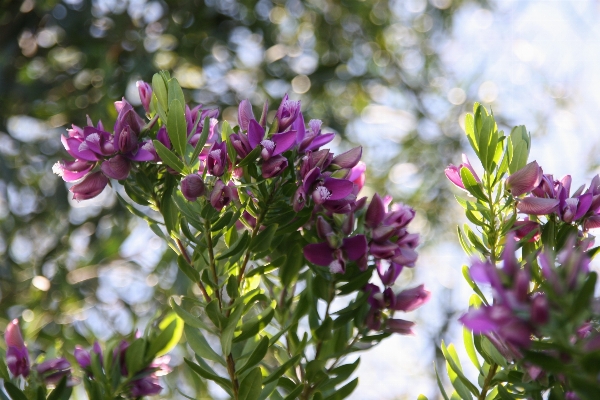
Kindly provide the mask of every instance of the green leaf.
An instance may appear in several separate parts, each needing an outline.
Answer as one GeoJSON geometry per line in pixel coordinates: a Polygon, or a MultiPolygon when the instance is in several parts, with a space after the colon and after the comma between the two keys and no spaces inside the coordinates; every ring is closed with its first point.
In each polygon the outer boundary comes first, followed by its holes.
{"type": "Polygon", "coordinates": [[[10,382],[5,380],[4,385],[4,386],[9,395],[11,396],[12,400],[28,400],[24,393],[16,386],[10,382]]]}
{"type": "Polygon", "coordinates": [[[425,395],[421,394],[420,394],[417,399],[418,400],[428,400],[428,399],[425,395]]]}
{"type": "Polygon", "coordinates": [[[185,326],[184,330],[187,341],[190,346],[195,353],[197,355],[205,359],[218,362],[224,366],[226,366],[226,362],[218,353],[214,351],[205,338],[202,333],[202,332],[197,329],[195,329],[191,326],[185,326]]]}
{"type": "Polygon", "coordinates": [[[471,146],[475,152],[476,153],[478,153],[477,139],[475,133],[474,122],[474,118],[472,114],[467,114],[465,118],[465,131],[468,139],[471,146]]]}
{"type": "Polygon", "coordinates": [[[289,368],[295,365],[300,358],[302,354],[297,354],[282,365],[270,374],[267,378],[263,380],[263,384],[267,384],[277,379],[283,375],[289,368]]]}
{"type": "Polygon", "coordinates": [[[209,330],[208,326],[203,322],[200,318],[196,317],[184,309],[175,302],[174,299],[171,299],[170,305],[180,318],[184,321],[186,325],[200,329],[209,330]]]}
{"type": "Polygon", "coordinates": [[[219,376],[203,367],[198,364],[194,363],[186,358],[183,359],[189,367],[196,373],[203,378],[211,380],[218,384],[223,388],[232,396],[232,386],[229,380],[219,376]]]}
{"type": "Polygon", "coordinates": [[[572,320],[575,320],[585,312],[590,312],[590,303],[593,297],[597,278],[596,272],[590,272],[587,277],[585,282],[581,289],[578,292],[576,296],[572,306],[570,315],[572,320]]]}
{"type": "Polygon", "coordinates": [[[259,333],[264,329],[274,316],[274,308],[271,306],[266,309],[262,311],[259,315],[243,323],[241,329],[241,333],[233,339],[233,342],[236,343],[249,338],[259,333]]]}
{"type": "Polygon", "coordinates": [[[186,122],[183,105],[179,100],[175,99],[169,103],[169,108],[167,126],[167,132],[174,149],[178,155],[183,156],[185,155],[185,150],[187,142],[187,131],[186,122]]]}
{"type": "Polygon", "coordinates": [[[241,238],[226,251],[220,254],[215,257],[216,260],[220,260],[231,257],[243,251],[247,246],[250,239],[248,231],[244,231],[244,233],[241,238]]]}
{"type": "Polygon", "coordinates": [[[472,398],[468,391],[472,393],[476,396],[479,396],[479,391],[464,375],[461,368],[460,361],[452,343],[448,348],[442,340],[441,348],[448,366],[448,373],[453,385],[462,398],[468,399],[472,398]],[[457,383],[456,378],[459,379],[460,384],[457,383]],[[469,390],[465,392],[462,388],[469,390]],[[455,374],[455,377],[451,376],[455,374]]]}
{"type": "Polygon", "coordinates": [[[174,188],[170,187],[172,188],[165,190],[163,197],[161,201],[161,212],[164,218],[165,224],[166,229],[169,234],[174,231],[178,231],[178,218],[179,214],[178,209],[175,204],[173,200],[171,194],[174,188]]]}
{"type": "MultiPolygon", "coordinates": [[[[205,145],[207,141],[210,130],[210,118],[206,117],[203,124],[203,128],[200,136],[193,153],[190,158],[193,163],[197,159],[205,145]]],[[[200,119],[200,110],[198,113],[197,121],[201,120],[200,119]]]]}
{"type": "Polygon", "coordinates": [[[262,376],[260,368],[256,368],[250,372],[240,383],[238,399],[241,400],[258,400],[261,394],[262,388],[262,376]]]}
{"type": "Polygon", "coordinates": [[[296,400],[298,397],[302,392],[304,388],[304,384],[300,384],[285,397],[284,400],[296,400]]]}
{"type": "Polygon", "coordinates": [[[254,367],[262,361],[267,353],[269,346],[269,339],[267,336],[263,336],[254,350],[250,355],[247,360],[245,364],[236,371],[238,375],[242,374],[246,371],[254,367]]]}
{"type": "Polygon", "coordinates": [[[489,305],[486,298],[478,286],[472,279],[469,272],[469,268],[467,265],[463,265],[462,269],[462,273],[465,280],[469,285],[479,296],[484,303],[484,304],[489,305]]]}
{"type": "Polygon", "coordinates": [[[256,253],[268,250],[270,245],[272,241],[278,226],[277,224],[273,224],[268,226],[256,236],[253,239],[250,244],[250,251],[256,253]]]}
{"type": "Polygon", "coordinates": [[[196,283],[200,281],[200,276],[199,272],[189,265],[182,255],[179,255],[177,259],[177,263],[179,268],[192,282],[196,283]]]}
{"type": "Polygon", "coordinates": [[[157,73],[153,75],[152,81],[152,85],[153,93],[164,110],[167,110],[168,106],[168,99],[167,88],[164,79],[160,76],[161,75],[157,73]]]}
{"type": "Polygon", "coordinates": [[[171,78],[168,82],[167,89],[168,87],[168,99],[169,111],[173,101],[178,100],[181,105],[185,105],[185,100],[183,92],[181,87],[178,82],[176,78],[171,78]]]}
{"type": "Polygon", "coordinates": [[[461,182],[462,181],[465,188],[468,192],[478,199],[483,201],[487,201],[487,198],[484,193],[479,182],[475,178],[469,169],[465,167],[460,169],[461,182]]]}
{"type": "Polygon", "coordinates": [[[278,383],[277,381],[272,381],[269,385],[265,385],[259,397],[258,396],[258,400],[264,400],[268,399],[270,395],[274,392],[277,387],[278,383]]]}
{"type": "Polygon", "coordinates": [[[219,218],[216,223],[214,223],[211,227],[211,232],[215,232],[220,230],[224,228],[229,224],[230,220],[234,213],[231,211],[227,211],[226,213],[219,217],[219,218]]]}
{"type": "Polygon", "coordinates": [[[47,398],[47,400],[67,400],[71,397],[72,387],[67,387],[67,378],[65,375],[61,380],[54,390],[50,394],[47,398]]]}
{"type": "Polygon", "coordinates": [[[153,140],[153,143],[158,155],[165,164],[181,174],[185,174],[183,162],[170,150],[166,147],[158,140],[153,140]]]}
{"type": "Polygon", "coordinates": [[[236,308],[234,312],[230,315],[228,319],[227,324],[223,330],[220,338],[223,354],[226,356],[230,354],[233,337],[236,327],[243,313],[244,309],[244,305],[240,303],[236,308]]]}
{"type": "Polygon", "coordinates": [[[125,354],[125,360],[129,377],[131,377],[138,373],[145,366],[144,360],[144,356],[146,348],[146,343],[143,338],[139,338],[134,340],[128,348],[125,354]]]}
{"type": "Polygon", "coordinates": [[[488,356],[494,362],[504,368],[508,365],[506,360],[499,352],[496,348],[487,338],[483,336],[479,336],[482,350],[484,354],[488,356]]]}
{"type": "Polygon", "coordinates": [[[530,148],[530,136],[525,126],[521,125],[513,128],[510,135],[510,140],[508,146],[510,159],[508,168],[510,173],[512,174],[523,168],[527,164],[530,148]]]}
{"type": "Polygon", "coordinates": [[[436,380],[439,388],[444,400],[450,400],[444,388],[439,375],[436,365],[434,361],[434,368],[436,376],[436,380]]]}
{"type": "Polygon", "coordinates": [[[262,150],[262,146],[257,146],[245,157],[236,165],[239,167],[244,167],[252,163],[256,162],[257,158],[259,157],[262,150]]]}
{"type": "Polygon", "coordinates": [[[479,361],[473,341],[473,336],[472,332],[468,329],[463,327],[463,340],[465,348],[470,360],[477,369],[481,371],[481,366],[479,361]]]}
{"type": "Polygon", "coordinates": [[[162,355],[171,350],[179,340],[183,332],[183,320],[179,318],[175,313],[172,313],[159,324],[161,331],[157,337],[151,341],[146,355],[146,359],[151,359],[158,355],[162,355]]]}

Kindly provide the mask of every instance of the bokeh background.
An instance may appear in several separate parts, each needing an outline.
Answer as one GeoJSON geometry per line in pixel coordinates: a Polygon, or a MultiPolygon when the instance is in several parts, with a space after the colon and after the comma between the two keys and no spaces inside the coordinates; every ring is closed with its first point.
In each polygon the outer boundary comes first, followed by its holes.
{"type": "MultiPolygon", "coordinates": [[[[266,98],[275,106],[285,94],[301,99],[305,117],[322,119],[328,130],[339,134],[332,146],[336,152],[361,144],[369,171],[365,196],[383,190],[418,210],[415,227],[422,235],[421,257],[414,271],[403,272],[397,288],[423,281],[433,293],[432,301],[411,316],[418,322],[417,336],[394,337],[363,356],[358,372],[360,383],[352,399],[414,399],[420,393],[438,399],[432,363],[442,365],[437,348],[441,340],[461,342],[459,326],[455,322],[468,305],[469,290],[462,282],[460,268],[465,261],[455,239],[455,225],[463,222],[453,196],[459,193],[446,181],[442,171],[449,162],[460,163],[460,154],[469,150],[460,125],[476,100],[491,108],[505,130],[524,123],[533,136],[532,159],[537,159],[547,173],[573,174],[575,184],[584,184],[596,173],[599,161],[600,57],[600,3],[596,0],[547,1],[489,0],[247,0],[149,0],[0,0],[0,332],[11,318],[21,317],[28,338],[35,339],[41,349],[71,350],[75,344],[103,340],[143,327],[166,307],[170,296],[194,291],[178,271],[172,254],[141,220],[128,214],[108,188],[98,199],[73,203],[62,180],[52,173],[52,165],[65,155],[59,139],[71,123],[84,125],[87,115],[110,126],[116,116],[112,103],[122,97],[139,106],[135,82],[165,68],[173,71],[191,101],[220,109],[225,118],[235,123],[238,101],[248,98],[258,107],[266,98]]],[[[194,398],[219,398],[219,392],[179,367],[187,349],[184,342],[173,351],[174,372],[166,378],[163,399],[180,399],[177,389],[194,398]]]]}

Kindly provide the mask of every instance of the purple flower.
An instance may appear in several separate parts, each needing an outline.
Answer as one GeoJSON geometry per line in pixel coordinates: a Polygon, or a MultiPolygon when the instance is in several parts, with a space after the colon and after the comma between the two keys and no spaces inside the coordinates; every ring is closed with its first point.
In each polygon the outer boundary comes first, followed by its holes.
{"type": "Polygon", "coordinates": [[[74,352],[74,356],[80,367],[84,369],[88,368],[91,364],[91,357],[89,352],[79,345],[76,345],[75,348],[74,352]]]}
{"type": "Polygon", "coordinates": [[[254,120],[250,120],[248,130],[248,139],[251,149],[255,148],[259,145],[261,145],[263,149],[261,153],[262,160],[267,160],[271,157],[281,154],[290,149],[295,145],[295,141],[296,131],[291,131],[274,134],[269,139],[265,138],[265,130],[254,120]]]}
{"type": "Polygon", "coordinates": [[[210,198],[211,205],[216,209],[220,211],[227,205],[231,202],[233,195],[232,189],[227,185],[225,185],[220,179],[215,182],[214,188],[211,193],[210,198]]]}
{"type": "Polygon", "coordinates": [[[152,376],[147,376],[140,379],[134,380],[131,384],[131,395],[136,398],[144,396],[150,396],[159,394],[162,390],[162,388],[159,384],[157,378],[152,376]]]}
{"type": "Polygon", "coordinates": [[[288,161],[284,156],[278,155],[268,159],[262,163],[262,177],[266,179],[275,177],[279,175],[288,165],[288,161]]]}
{"type": "Polygon", "coordinates": [[[466,189],[465,188],[460,175],[460,170],[463,168],[467,168],[472,174],[477,182],[480,182],[480,179],[471,165],[466,155],[464,153],[462,156],[463,163],[457,167],[451,164],[445,169],[445,173],[448,179],[458,187],[462,189],[466,189]]]}
{"type": "Polygon", "coordinates": [[[208,173],[214,176],[220,177],[224,174],[228,167],[227,156],[227,148],[225,142],[217,143],[215,142],[208,151],[207,162],[208,173]]]}
{"type": "Polygon", "coordinates": [[[357,165],[361,158],[362,154],[362,147],[357,147],[352,149],[333,158],[332,165],[338,168],[348,169],[352,169],[357,165]]]}
{"type": "Polygon", "coordinates": [[[539,239],[541,231],[540,229],[540,225],[538,222],[532,221],[527,217],[523,220],[517,221],[513,224],[514,234],[515,232],[515,238],[519,240],[529,235],[533,232],[537,232],[527,241],[531,242],[535,242],[539,239]]]}
{"type": "Polygon", "coordinates": [[[304,178],[303,187],[306,194],[311,193],[314,202],[319,205],[324,203],[327,201],[340,200],[351,194],[354,187],[353,183],[345,179],[340,179],[323,176],[321,174],[320,168],[314,167],[304,178]]]}
{"type": "Polygon", "coordinates": [[[189,201],[196,201],[196,199],[204,194],[205,190],[205,186],[201,176],[197,174],[189,174],[181,180],[181,190],[184,197],[189,201]]]}
{"type": "Polygon", "coordinates": [[[82,182],[72,186],[69,190],[73,193],[73,199],[78,201],[90,199],[97,196],[101,193],[108,183],[108,179],[102,172],[98,171],[88,175],[84,178],[82,182]]]}
{"type": "Polygon", "coordinates": [[[344,238],[340,247],[336,249],[331,247],[329,242],[325,242],[313,244],[309,244],[305,246],[303,252],[306,259],[311,263],[322,266],[329,266],[331,273],[344,273],[346,260],[355,261],[360,262],[362,258],[366,258],[367,248],[367,243],[365,235],[358,235],[348,238],[344,238]]]}
{"type": "Polygon", "coordinates": [[[119,154],[105,161],[101,165],[101,170],[107,177],[118,180],[123,180],[127,178],[129,174],[131,167],[130,161],[124,156],[119,154]]]}
{"type": "Polygon", "coordinates": [[[520,212],[531,215],[545,215],[550,214],[556,210],[560,203],[558,199],[547,198],[533,197],[527,197],[518,201],[517,208],[520,212]]]}
{"type": "Polygon", "coordinates": [[[542,180],[543,172],[541,168],[535,160],[514,173],[506,179],[506,188],[510,191],[512,195],[516,197],[526,193],[528,193],[538,187],[542,180]]]}
{"type": "Polygon", "coordinates": [[[278,131],[281,132],[285,131],[297,118],[300,112],[300,101],[290,101],[286,93],[280,105],[276,114],[275,119],[278,125],[278,131]]]}
{"type": "Polygon", "coordinates": [[[308,130],[306,129],[302,113],[300,113],[298,118],[297,118],[292,126],[292,129],[297,131],[296,142],[299,144],[299,153],[318,150],[322,146],[330,142],[334,139],[335,135],[334,133],[321,134],[321,129],[322,121],[318,120],[310,120],[308,126],[308,130]]]}
{"type": "Polygon", "coordinates": [[[146,112],[150,112],[150,104],[152,96],[152,90],[151,86],[147,83],[141,80],[136,82],[136,85],[138,89],[141,102],[146,112]]]}
{"type": "Polygon", "coordinates": [[[366,168],[366,164],[360,160],[355,167],[353,167],[347,179],[352,182],[358,187],[359,191],[363,188],[366,180],[366,174],[365,176],[366,168]]]}
{"type": "Polygon", "coordinates": [[[248,99],[241,101],[238,108],[238,123],[240,127],[240,131],[248,131],[248,126],[251,120],[255,120],[255,118],[252,110],[252,106],[248,99]]]}
{"type": "Polygon", "coordinates": [[[115,123],[114,128],[115,135],[120,135],[124,128],[129,128],[131,132],[137,136],[141,131],[142,127],[144,126],[144,122],[140,116],[136,113],[132,105],[123,98],[122,101],[115,102],[115,108],[117,109],[118,115],[115,123]]]}
{"type": "Polygon", "coordinates": [[[396,333],[404,335],[413,335],[414,333],[411,328],[416,324],[413,322],[400,319],[388,319],[386,322],[386,326],[385,330],[392,333],[396,333]]]}
{"type": "Polygon", "coordinates": [[[77,181],[83,177],[92,170],[95,164],[94,162],[82,160],[68,161],[64,160],[56,163],[53,167],[53,172],[62,177],[64,181],[69,182],[77,181]]]}
{"type": "Polygon", "coordinates": [[[71,372],[71,364],[64,358],[58,358],[45,361],[35,367],[38,373],[47,384],[55,384],[59,382],[62,378],[66,376],[70,376],[71,372]]]}
{"type": "Polygon", "coordinates": [[[29,355],[26,347],[18,324],[18,320],[14,318],[8,325],[4,335],[7,348],[6,359],[6,363],[13,377],[22,376],[26,378],[29,374],[30,370],[29,355]]]}
{"type": "MultiPolygon", "coordinates": [[[[301,185],[296,191],[294,195],[293,202],[293,208],[295,212],[300,212],[304,207],[306,203],[306,194],[303,187],[301,185]]],[[[600,227],[600,223],[599,221],[599,225],[600,227]]],[[[599,219],[600,221],[600,216],[599,219]]]]}
{"type": "Polygon", "coordinates": [[[418,308],[424,304],[429,300],[431,293],[425,289],[424,290],[424,285],[420,285],[414,288],[404,290],[397,294],[395,298],[394,304],[392,308],[395,310],[408,312],[414,310],[418,308]]]}

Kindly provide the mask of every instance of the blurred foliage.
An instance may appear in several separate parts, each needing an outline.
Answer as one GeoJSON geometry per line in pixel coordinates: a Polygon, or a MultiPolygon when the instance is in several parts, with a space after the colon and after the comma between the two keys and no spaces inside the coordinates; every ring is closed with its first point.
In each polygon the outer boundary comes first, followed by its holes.
{"type": "Polygon", "coordinates": [[[128,333],[163,309],[170,294],[191,290],[185,278],[178,276],[172,253],[155,244],[144,223],[130,217],[113,194],[106,193],[96,202],[68,203],[65,184],[51,172],[53,163],[64,154],[58,138],[70,124],[85,125],[85,114],[110,126],[115,117],[113,103],[124,94],[134,105],[137,99],[135,80],[149,80],[158,69],[171,69],[185,89],[188,99],[221,109],[225,118],[235,122],[235,104],[247,97],[258,107],[266,98],[275,106],[286,91],[294,98],[301,94],[306,118],[318,118],[345,138],[340,147],[362,144],[370,167],[368,178],[372,189],[390,191],[397,199],[415,206],[426,217],[421,224],[430,227],[428,237],[445,230],[441,214],[451,197],[441,170],[456,158],[462,146],[457,121],[463,109],[447,102],[440,82],[448,77],[439,59],[439,42],[451,32],[453,14],[468,3],[486,3],[472,0],[342,1],[335,0],[243,1],[228,0],[182,1],[18,1],[4,0],[0,2],[0,232],[0,318],[24,317],[26,334],[42,343],[61,338],[70,349],[84,337],[105,339],[117,332],[128,333]],[[404,190],[391,175],[413,175],[413,190],[404,190]]]}

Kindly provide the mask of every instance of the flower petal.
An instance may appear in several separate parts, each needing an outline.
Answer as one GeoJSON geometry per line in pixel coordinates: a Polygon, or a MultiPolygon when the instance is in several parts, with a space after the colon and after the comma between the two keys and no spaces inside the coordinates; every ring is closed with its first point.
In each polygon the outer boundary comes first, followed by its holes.
{"type": "Polygon", "coordinates": [[[306,245],[303,250],[304,257],[310,262],[317,265],[324,266],[329,266],[334,259],[333,255],[333,251],[326,242],[322,242],[324,243],[310,244],[306,245]]]}
{"type": "Polygon", "coordinates": [[[526,197],[517,203],[517,208],[520,212],[531,215],[546,215],[554,212],[559,204],[559,200],[555,199],[532,197],[526,197]]]}

